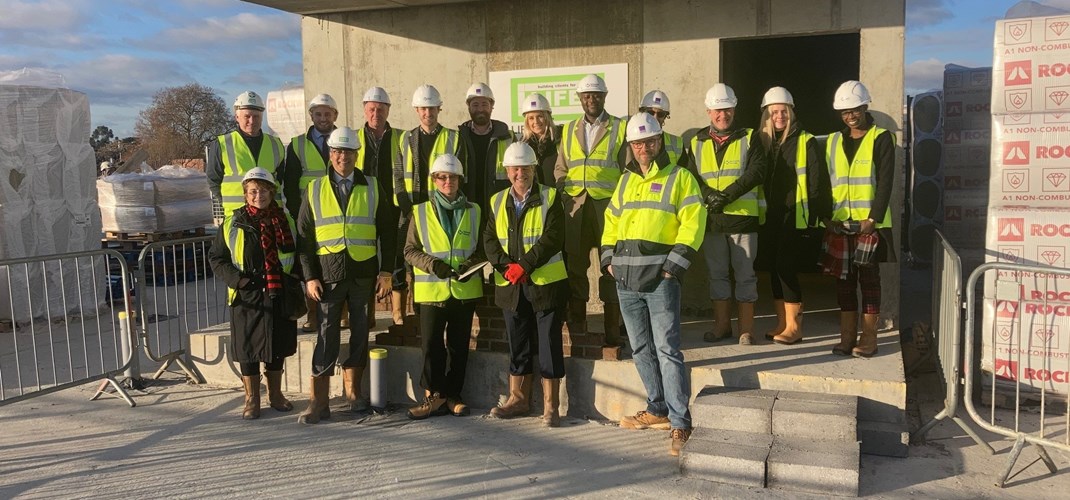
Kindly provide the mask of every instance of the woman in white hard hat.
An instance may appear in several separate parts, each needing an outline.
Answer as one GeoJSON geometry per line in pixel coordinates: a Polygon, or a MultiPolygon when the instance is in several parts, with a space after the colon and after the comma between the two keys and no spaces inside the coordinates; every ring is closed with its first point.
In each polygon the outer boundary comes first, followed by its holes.
{"type": "Polygon", "coordinates": [[[281,387],[284,359],[296,353],[297,319],[305,314],[301,285],[294,270],[296,249],[294,222],[275,200],[277,188],[273,175],[263,168],[255,167],[245,174],[242,182],[245,204],[226,218],[209,253],[209,259],[213,272],[228,285],[228,303],[232,307],[229,354],[239,365],[245,391],[244,419],[257,419],[260,415],[260,363],[264,363],[264,377],[267,381],[270,408],[284,412],[292,410],[293,406],[282,394],[281,387]]]}
{"type": "Polygon", "coordinates": [[[552,111],[548,100],[541,93],[531,93],[523,100],[520,107],[525,120],[523,126],[522,141],[528,144],[535,153],[537,160],[536,179],[539,184],[548,185],[555,185],[556,181],[553,173],[557,157],[561,133],[561,126],[555,125],[552,115],[552,111]]]}
{"type": "Polygon", "coordinates": [[[825,235],[829,250],[823,260],[824,272],[837,278],[837,296],[841,311],[841,341],[833,349],[834,354],[870,357],[877,353],[877,325],[880,311],[881,289],[879,262],[895,262],[891,236],[890,200],[894,182],[895,154],[893,133],[877,126],[868,110],[871,98],[867,88],[860,81],[843,82],[835,93],[833,107],[839,114],[846,128],[829,136],[826,149],[833,204],[831,219],[823,222],[832,234],[825,235]],[[857,288],[861,289],[862,335],[857,337],[858,309],[857,288]]]}
{"type": "Polygon", "coordinates": [[[510,419],[529,413],[534,376],[533,357],[537,352],[544,398],[543,425],[556,428],[559,424],[559,381],[564,375],[562,328],[569,291],[562,253],[564,237],[564,213],[556,189],[535,181],[538,162],[536,153],[526,142],[510,144],[502,159],[512,186],[493,195],[489,204],[490,212],[482,241],[488,260],[495,270],[495,304],[502,308],[510,347],[509,380],[509,398],[504,404],[491,410],[491,416],[510,419]]]}
{"type": "Polygon", "coordinates": [[[762,112],[759,136],[769,156],[770,169],[769,177],[763,185],[768,210],[759,245],[759,259],[767,263],[770,270],[770,280],[777,317],[777,326],[764,335],[778,344],[793,344],[802,339],[802,292],[798,277],[797,249],[801,243],[802,230],[812,227],[818,227],[818,223],[831,215],[831,195],[823,150],[813,135],[801,129],[795,113],[793,97],[784,87],[773,87],[766,92],[761,103],[762,112]]]}
{"type": "Polygon", "coordinates": [[[408,410],[408,417],[415,420],[451,413],[456,416],[469,415],[469,410],[461,398],[466,369],[474,310],[483,293],[482,272],[460,277],[469,269],[485,261],[480,243],[481,213],[478,204],[469,202],[461,191],[464,173],[460,159],[448,152],[437,156],[429,171],[434,187],[428,194],[429,200],[415,205],[409,218],[404,253],[405,260],[413,267],[413,298],[418,307],[424,359],[420,384],[426,390],[425,402],[408,410]]]}

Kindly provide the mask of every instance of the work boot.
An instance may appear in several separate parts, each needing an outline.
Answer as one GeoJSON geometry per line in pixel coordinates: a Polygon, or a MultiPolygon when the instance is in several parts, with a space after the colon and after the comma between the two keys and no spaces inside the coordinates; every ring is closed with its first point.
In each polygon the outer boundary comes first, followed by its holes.
{"type": "Polygon", "coordinates": [[[649,429],[670,430],[670,421],[667,416],[663,417],[654,415],[646,411],[640,411],[633,416],[626,416],[622,418],[619,425],[624,429],[634,429],[636,430],[649,429]]]}
{"type": "Polygon", "coordinates": [[[242,376],[242,378],[245,394],[245,401],[242,416],[243,419],[248,420],[258,419],[260,416],[260,388],[261,378],[258,374],[251,376],[242,376]]]}
{"type": "Polygon", "coordinates": [[[365,367],[343,367],[343,392],[347,407],[347,412],[360,412],[367,411],[370,407],[368,402],[361,397],[361,383],[365,367]]]}
{"type": "Polygon", "coordinates": [[[276,371],[268,371],[264,372],[264,377],[267,381],[269,400],[269,404],[272,409],[282,412],[287,412],[293,409],[292,403],[286,399],[281,390],[282,370],[276,371]]]}
{"type": "Polygon", "coordinates": [[[781,334],[774,337],[774,342],[785,345],[790,345],[799,342],[803,337],[801,328],[802,324],[802,318],[803,304],[800,302],[797,303],[788,302],[784,303],[785,313],[786,328],[781,334]]]}
{"type": "Polygon", "coordinates": [[[765,333],[765,337],[770,340],[784,331],[786,327],[785,308],[785,301],[781,299],[774,299],[774,307],[777,318],[777,323],[775,327],[765,333]]]}
{"type": "Polygon", "coordinates": [[[431,416],[440,416],[449,413],[449,409],[446,406],[446,399],[436,392],[425,391],[426,394],[424,402],[417,406],[409,409],[407,413],[408,418],[415,420],[420,420],[425,419],[431,416]]]}
{"type": "Polygon", "coordinates": [[[506,419],[522,416],[525,416],[530,410],[530,396],[532,388],[533,376],[531,373],[526,375],[509,375],[509,396],[505,404],[491,409],[490,413],[491,417],[506,419]]]}
{"type": "Polygon", "coordinates": [[[689,439],[692,433],[692,429],[680,429],[671,429],[670,434],[671,440],[669,454],[672,456],[679,456],[686,443],[689,439]]]}
{"type": "Polygon", "coordinates": [[[407,304],[407,290],[394,290],[391,294],[391,304],[392,320],[395,325],[400,325],[404,324],[405,313],[407,304]]]}
{"type": "Polygon", "coordinates": [[[863,314],[862,319],[862,332],[857,345],[852,351],[852,356],[857,357],[869,358],[877,353],[877,323],[879,318],[879,314],[863,314]]]}
{"type": "Polygon", "coordinates": [[[622,335],[623,333],[621,313],[619,304],[615,303],[604,303],[604,319],[605,345],[613,347],[623,347],[626,337],[622,335]]]}
{"type": "Polygon", "coordinates": [[[567,326],[570,333],[587,333],[587,304],[586,300],[571,299],[568,304],[567,319],[567,326]]]}
{"type": "Polygon", "coordinates": [[[318,330],[318,302],[310,298],[306,298],[306,306],[308,311],[306,315],[306,319],[304,324],[301,328],[303,332],[310,333],[318,330]]]}
{"type": "Polygon", "coordinates": [[[755,304],[752,302],[740,302],[737,304],[738,314],[738,323],[740,335],[738,341],[739,345],[750,345],[754,344],[753,332],[754,328],[754,308],[755,304]]]}
{"type": "Polygon", "coordinates": [[[460,396],[452,397],[447,395],[446,400],[446,409],[454,416],[468,416],[470,413],[470,409],[462,400],[460,396]]]}
{"type": "Polygon", "coordinates": [[[732,336],[730,300],[713,300],[714,316],[714,325],[712,330],[708,331],[704,334],[703,340],[707,342],[716,342],[732,336]]]}
{"type": "Polygon", "coordinates": [[[298,416],[298,422],[304,424],[315,424],[322,420],[330,419],[329,396],[329,392],[330,376],[313,376],[310,380],[310,396],[308,407],[298,416]]]}
{"type": "Polygon", "coordinates": [[[833,354],[844,356],[850,356],[856,344],[858,335],[857,328],[858,317],[856,311],[841,311],[840,316],[840,342],[832,350],[833,354]]]}
{"type": "Polygon", "coordinates": [[[554,379],[542,378],[542,386],[544,398],[544,405],[542,419],[544,427],[556,427],[560,426],[560,420],[559,407],[560,401],[559,397],[560,379],[554,379]]]}
{"type": "Polygon", "coordinates": [[[350,324],[349,311],[348,301],[342,302],[342,308],[340,318],[340,329],[346,329],[350,328],[350,324]]]}

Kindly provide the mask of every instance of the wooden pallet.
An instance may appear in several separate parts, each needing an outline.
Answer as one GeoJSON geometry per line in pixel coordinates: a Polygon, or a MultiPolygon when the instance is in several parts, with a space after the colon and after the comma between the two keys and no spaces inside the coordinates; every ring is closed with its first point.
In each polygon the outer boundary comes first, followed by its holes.
{"type": "Polygon", "coordinates": [[[143,244],[164,241],[168,241],[205,235],[205,228],[201,227],[199,228],[168,232],[155,232],[151,233],[143,232],[122,232],[106,231],[101,241],[105,243],[114,242],[135,242],[143,244]]]}

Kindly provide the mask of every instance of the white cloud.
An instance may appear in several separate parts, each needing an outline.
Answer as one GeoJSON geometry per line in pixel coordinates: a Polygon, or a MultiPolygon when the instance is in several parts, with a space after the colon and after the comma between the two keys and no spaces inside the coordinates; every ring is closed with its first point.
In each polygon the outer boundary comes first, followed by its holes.
{"type": "Polygon", "coordinates": [[[943,75],[945,63],[934,58],[929,59],[914,61],[908,64],[905,68],[905,79],[904,86],[906,94],[914,94],[935,89],[941,89],[943,84],[943,75]]]}
{"type": "Polygon", "coordinates": [[[906,28],[909,29],[939,24],[952,18],[953,14],[949,8],[947,0],[906,0],[906,28]]]}
{"type": "Polygon", "coordinates": [[[83,91],[90,95],[91,102],[111,103],[119,105],[146,104],[155,92],[164,87],[182,85],[195,80],[172,62],[155,59],[143,58],[122,54],[111,54],[97,58],[76,63],[66,67],[54,68],[63,74],[72,89],[83,91]]]}
{"type": "Polygon", "coordinates": [[[253,87],[263,86],[269,82],[263,71],[257,70],[243,70],[231,76],[224,80],[224,83],[238,86],[253,87]]]}
{"type": "Polygon", "coordinates": [[[87,18],[82,1],[57,0],[47,0],[34,2],[15,0],[0,1],[0,29],[21,31],[46,30],[53,32],[60,30],[67,30],[80,27],[87,18]]]}
{"type": "Polygon", "coordinates": [[[215,46],[221,43],[244,43],[255,44],[265,40],[287,40],[300,35],[300,16],[289,14],[260,15],[249,13],[241,13],[227,18],[209,18],[192,21],[186,26],[168,29],[161,32],[155,42],[167,46],[215,46]]]}

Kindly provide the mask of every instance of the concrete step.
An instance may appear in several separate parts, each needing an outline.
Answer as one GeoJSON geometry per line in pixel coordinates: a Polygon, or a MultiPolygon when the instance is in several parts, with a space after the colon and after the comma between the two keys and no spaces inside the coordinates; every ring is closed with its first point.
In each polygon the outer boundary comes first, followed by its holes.
{"type": "Polygon", "coordinates": [[[905,422],[859,421],[857,430],[859,439],[861,443],[861,452],[865,454],[904,458],[908,456],[909,450],[909,425],[905,422]]]}
{"type": "Polygon", "coordinates": [[[772,434],[772,413],[777,392],[760,389],[746,389],[706,386],[696,397],[691,409],[692,417],[695,427],[713,430],[733,431],[760,434],[772,434]]]}
{"type": "Polygon", "coordinates": [[[685,476],[722,483],[764,488],[766,484],[766,463],[774,437],[769,434],[696,428],[686,445],[680,459],[680,472],[685,476]]]}
{"type": "Polygon", "coordinates": [[[853,497],[858,496],[860,453],[858,442],[832,441],[817,441],[793,438],[774,437],[767,462],[767,487],[777,489],[853,497]]]}
{"type": "Polygon", "coordinates": [[[854,396],[798,392],[794,391],[778,391],[772,410],[772,434],[779,437],[815,440],[824,440],[857,442],[857,414],[858,398],[854,396]]]}

